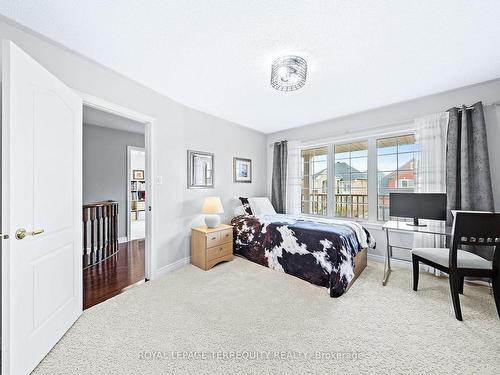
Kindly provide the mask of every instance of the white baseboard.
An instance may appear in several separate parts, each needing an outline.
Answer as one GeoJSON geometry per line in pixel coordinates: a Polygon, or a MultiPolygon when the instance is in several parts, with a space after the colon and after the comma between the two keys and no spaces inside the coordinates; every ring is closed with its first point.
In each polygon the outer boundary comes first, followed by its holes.
{"type": "Polygon", "coordinates": [[[154,279],[163,276],[180,268],[188,264],[190,264],[191,258],[192,257],[187,257],[176,261],[172,263],[162,267],[153,272],[152,278],[154,279]]]}
{"type": "Polygon", "coordinates": [[[123,243],[128,242],[128,237],[119,237],[118,239],[118,243],[123,243]]]}
{"type": "MultiPolygon", "coordinates": [[[[391,267],[393,266],[399,268],[403,268],[412,269],[412,262],[394,258],[391,258],[391,267]]],[[[384,263],[385,259],[385,256],[373,254],[368,254],[368,259],[376,262],[383,263],[384,263]]],[[[424,264],[420,264],[420,272],[426,272],[435,275],[434,271],[436,271],[431,267],[424,264]]]]}
{"type": "MultiPolygon", "coordinates": [[[[411,269],[412,267],[412,263],[408,261],[397,259],[391,257],[391,266],[393,266],[401,268],[407,268],[411,269]]],[[[384,263],[385,259],[385,257],[381,255],[373,254],[368,253],[368,259],[375,262],[384,263]]]]}

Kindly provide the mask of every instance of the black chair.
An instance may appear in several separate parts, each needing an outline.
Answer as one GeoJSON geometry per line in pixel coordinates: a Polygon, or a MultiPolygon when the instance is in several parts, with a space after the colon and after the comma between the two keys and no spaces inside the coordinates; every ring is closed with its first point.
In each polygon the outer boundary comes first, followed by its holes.
{"type": "Polygon", "coordinates": [[[454,221],[450,248],[416,248],[412,250],[413,272],[413,289],[417,291],[419,276],[419,263],[421,262],[448,274],[449,278],[453,304],[456,318],[461,321],[462,317],[459,298],[459,294],[463,294],[464,277],[479,277],[492,279],[492,287],[497,310],[500,318],[500,213],[481,213],[457,212],[454,221]],[[485,246],[494,247],[493,261],[489,261],[471,252],[459,249],[459,246],[485,246]]]}

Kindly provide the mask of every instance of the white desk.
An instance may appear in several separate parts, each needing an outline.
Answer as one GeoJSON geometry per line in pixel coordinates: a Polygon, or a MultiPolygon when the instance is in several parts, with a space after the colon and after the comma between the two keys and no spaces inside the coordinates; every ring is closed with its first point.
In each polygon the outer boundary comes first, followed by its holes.
{"type": "MultiPolygon", "coordinates": [[[[451,235],[451,227],[447,227],[444,222],[429,220],[420,220],[421,223],[427,226],[417,226],[409,225],[412,223],[399,221],[387,221],[382,228],[386,233],[387,251],[384,263],[384,274],[382,283],[385,287],[391,271],[390,260],[392,253],[392,248],[394,247],[390,242],[390,232],[422,233],[434,236],[434,247],[437,247],[437,236],[443,236],[447,237],[451,235]]],[[[413,248],[404,247],[399,245],[396,247],[404,249],[411,250],[413,248]]]]}

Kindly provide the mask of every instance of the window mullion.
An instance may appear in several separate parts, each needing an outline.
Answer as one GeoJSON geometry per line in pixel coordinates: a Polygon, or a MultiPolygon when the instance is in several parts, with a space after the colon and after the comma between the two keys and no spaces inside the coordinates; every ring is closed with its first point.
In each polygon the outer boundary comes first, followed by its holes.
{"type": "Polygon", "coordinates": [[[335,196],[334,192],[335,190],[334,186],[335,182],[335,166],[334,145],[328,145],[327,160],[327,216],[331,217],[335,217],[335,211],[334,209],[335,205],[335,196]]]}
{"type": "Polygon", "coordinates": [[[378,195],[378,174],[377,155],[376,138],[369,138],[368,141],[368,202],[368,218],[370,222],[376,222],[378,209],[377,205],[378,195]]]}

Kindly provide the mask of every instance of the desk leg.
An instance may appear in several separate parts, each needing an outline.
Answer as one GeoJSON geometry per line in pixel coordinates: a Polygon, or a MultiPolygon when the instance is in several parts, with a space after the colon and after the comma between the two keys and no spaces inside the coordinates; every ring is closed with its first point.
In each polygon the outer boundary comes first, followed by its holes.
{"type": "Polygon", "coordinates": [[[390,244],[389,234],[389,230],[387,228],[386,230],[386,234],[387,252],[386,257],[384,263],[384,274],[382,282],[382,284],[384,287],[387,283],[391,270],[390,259],[392,251],[392,247],[390,244]]]}

